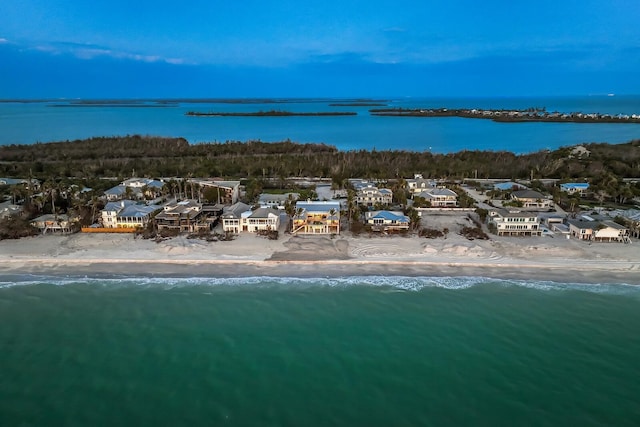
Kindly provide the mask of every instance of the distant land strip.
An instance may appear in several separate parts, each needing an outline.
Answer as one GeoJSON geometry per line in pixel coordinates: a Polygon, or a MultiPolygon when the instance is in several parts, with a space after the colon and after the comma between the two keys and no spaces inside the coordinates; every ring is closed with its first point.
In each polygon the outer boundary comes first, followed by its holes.
{"type": "Polygon", "coordinates": [[[271,110],[269,111],[247,112],[198,112],[190,111],[184,114],[190,116],[235,116],[242,117],[240,116],[259,117],[277,117],[300,116],[353,116],[358,114],[355,112],[299,112],[283,111],[271,110]]]}
{"type": "Polygon", "coordinates": [[[371,102],[373,103],[363,102],[349,102],[345,103],[331,103],[327,105],[332,106],[345,106],[356,107],[361,106],[368,107],[372,107],[387,106],[387,104],[385,103],[379,103],[371,102]]]}
{"type": "Polygon", "coordinates": [[[368,110],[372,115],[379,116],[408,117],[456,117],[480,119],[488,119],[497,122],[559,122],[582,123],[640,123],[640,114],[634,114],[630,115],[626,114],[613,115],[607,114],[574,112],[570,113],[548,112],[543,108],[534,107],[522,110],[496,110],[474,109],[449,109],[445,108],[431,109],[404,109],[400,108],[374,109],[368,110]]]}
{"type": "Polygon", "coordinates": [[[125,108],[166,108],[175,107],[179,104],[165,103],[148,104],[140,103],[70,103],[68,104],[55,104],[47,105],[47,107],[66,108],[71,108],[75,107],[79,108],[96,107],[102,107],[125,108]]]}

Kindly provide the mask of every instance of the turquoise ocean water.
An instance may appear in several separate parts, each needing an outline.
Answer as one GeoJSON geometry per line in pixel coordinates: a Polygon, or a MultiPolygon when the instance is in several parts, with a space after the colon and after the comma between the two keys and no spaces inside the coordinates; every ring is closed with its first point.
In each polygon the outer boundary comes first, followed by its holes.
{"type": "MultiPolygon", "coordinates": [[[[70,140],[90,137],[135,134],[178,137],[184,137],[192,143],[234,140],[239,141],[255,140],[272,141],[321,142],[333,145],[342,150],[375,149],[395,149],[443,153],[464,150],[506,150],[521,153],[591,142],[621,143],[640,138],[640,124],[512,123],[497,123],[487,120],[456,118],[418,118],[376,117],[369,114],[370,107],[341,107],[329,106],[337,100],[286,100],[276,103],[262,103],[178,102],[174,104],[141,103],[134,107],[99,106],[57,107],[55,105],[70,105],[68,100],[33,103],[0,102],[0,145],[70,140]],[[211,112],[268,111],[279,110],[300,112],[339,111],[357,111],[357,116],[304,117],[196,117],[184,116],[187,111],[211,112]]],[[[401,98],[384,100],[388,106],[406,108],[454,108],[521,109],[532,107],[545,107],[548,111],[620,114],[640,114],[640,96],[586,96],[580,97],[522,98],[401,98]]]]}
{"type": "Polygon", "coordinates": [[[640,339],[640,288],[626,285],[581,285],[531,281],[519,282],[477,278],[446,278],[360,277],[325,279],[262,278],[192,279],[4,277],[0,285],[0,424],[4,426],[136,426],[149,425],[330,426],[637,426],[640,422],[640,339]]]}

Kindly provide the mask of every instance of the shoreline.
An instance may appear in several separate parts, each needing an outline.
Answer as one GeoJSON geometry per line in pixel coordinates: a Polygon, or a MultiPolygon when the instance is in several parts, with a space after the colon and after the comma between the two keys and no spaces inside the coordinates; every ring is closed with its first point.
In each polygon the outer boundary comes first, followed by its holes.
{"type": "Polygon", "coordinates": [[[129,235],[76,235],[65,236],[40,236],[13,241],[0,241],[0,278],[39,275],[68,278],[73,277],[223,278],[246,277],[332,278],[351,277],[482,277],[492,279],[594,284],[619,284],[640,285],[640,249],[639,245],[607,244],[589,246],[583,242],[559,240],[550,244],[542,238],[508,240],[469,241],[460,236],[432,240],[416,237],[361,237],[341,236],[334,239],[317,236],[283,236],[280,240],[271,241],[251,235],[242,235],[230,242],[202,242],[179,237],[158,243],[136,239],[129,235]]]}
{"type": "Polygon", "coordinates": [[[269,111],[249,112],[198,112],[190,111],[185,113],[185,116],[198,117],[294,117],[298,116],[307,117],[309,116],[313,117],[336,116],[354,116],[358,114],[355,112],[297,112],[274,110],[269,111]]]}
{"type": "Polygon", "coordinates": [[[449,109],[445,108],[431,109],[380,108],[368,110],[372,116],[391,117],[410,117],[441,118],[454,117],[461,118],[490,120],[499,123],[566,123],[589,124],[603,123],[610,124],[640,124],[640,118],[635,114],[622,116],[594,113],[563,113],[555,112],[549,113],[543,109],[532,108],[525,110],[494,110],[472,109],[449,109]]]}

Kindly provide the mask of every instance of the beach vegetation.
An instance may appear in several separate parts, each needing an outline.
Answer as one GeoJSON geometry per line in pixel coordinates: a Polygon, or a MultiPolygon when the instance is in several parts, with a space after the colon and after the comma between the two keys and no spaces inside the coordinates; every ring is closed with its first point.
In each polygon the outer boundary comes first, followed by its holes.
{"type": "Polygon", "coordinates": [[[11,215],[4,218],[0,219],[0,240],[9,239],[18,239],[23,237],[34,236],[39,233],[38,229],[32,226],[29,220],[23,216],[19,215],[11,215]]]}
{"type": "Polygon", "coordinates": [[[458,185],[455,185],[450,188],[457,194],[457,199],[458,207],[463,208],[471,208],[476,206],[476,202],[474,198],[468,195],[468,194],[463,188],[458,185]]]}
{"type": "Polygon", "coordinates": [[[421,227],[421,218],[420,214],[415,208],[411,207],[408,207],[404,212],[404,213],[409,219],[409,225],[411,230],[419,230],[421,227]]]}
{"type": "Polygon", "coordinates": [[[523,207],[524,205],[522,201],[520,200],[511,200],[503,202],[503,206],[519,207],[523,207]]]}
{"type": "Polygon", "coordinates": [[[489,240],[489,236],[483,231],[481,227],[477,226],[463,226],[459,234],[470,240],[478,239],[479,240],[489,240]]]}
{"type": "Polygon", "coordinates": [[[488,210],[486,209],[480,208],[476,208],[475,211],[476,215],[478,215],[478,217],[481,223],[485,223],[488,216],[488,210]]]}
{"type": "Polygon", "coordinates": [[[424,228],[420,229],[419,233],[418,233],[420,237],[424,237],[426,238],[433,239],[438,238],[446,236],[445,235],[444,231],[436,229],[424,227],[424,228]]]}
{"type": "Polygon", "coordinates": [[[362,233],[363,232],[371,232],[371,227],[367,228],[367,226],[362,222],[358,220],[351,220],[349,224],[349,229],[353,235],[358,235],[362,233]]]}
{"type": "Polygon", "coordinates": [[[276,230],[260,230],[256,231],[256,233],[257,237],[258,236],[264,237],[270,240],[278,240],[279,236],[279,232],[276,230]]]}
{"type": "Polygon", "coordinates": [[[431,202],[422,197],[418,196],[414,196],[413,201],[413,207],[416,208],[430,208],[431,206],[431,202]]]}

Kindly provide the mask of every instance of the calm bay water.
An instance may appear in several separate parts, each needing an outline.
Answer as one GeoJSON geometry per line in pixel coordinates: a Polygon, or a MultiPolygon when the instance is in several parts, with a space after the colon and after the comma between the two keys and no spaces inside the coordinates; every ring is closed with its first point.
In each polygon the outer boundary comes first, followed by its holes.
{"type": "Polygon", "coordinates": [[[91,426],[106,425],[174,425],[319,426],[324,425],[437,426],[441,425],[634,426],[640,422],[640,381],[638,326],[640,322],[640,288],[622,285],[583,285],[502,281],[478,278],[199,279],[58,279],[41,277],[5,279],[0,288],[0,415],[3,425],[91,426]]]}
{"type": "MultiPolygon", "coordinates": [[[[342,150],[375,149],[397,149],[418,151],[449,152],[464,150],[507,150],[521,153],[591,142],[621,143],[640,138],[640,124],[510,123],[497,123],[487,120],[455,118],[419,118],[375,117],[368,114],[369,107],[336,107],[328,105],[336,100],[290,100],[282,103],[197,103],[181,102],[164,107],[151,103],[146,107],[87,106],[69,107],[55,107],[55,105],[68,105],[68,101],[34,103],[0,103],[0,145],[70,140],[92,137],[134,134],[183,137],[192,143],[257,140],[270,141],[322,142],[333,145],[342,150]],[[210,112],[269,111],[280,110],[299,112],[350,111],[358,112],[357,116],[301,117],[196,117],[184,116],[187,111],[210,112]]],[[[640,96],[592,96],[567,98],[487,98],[391,99],[386,102],[391,107],[414,108],[465,108],[522,109],[532,107],[545,107],[549,111],[574,112],[594,112],[614,114],[640,114],[640,96]]]]}

